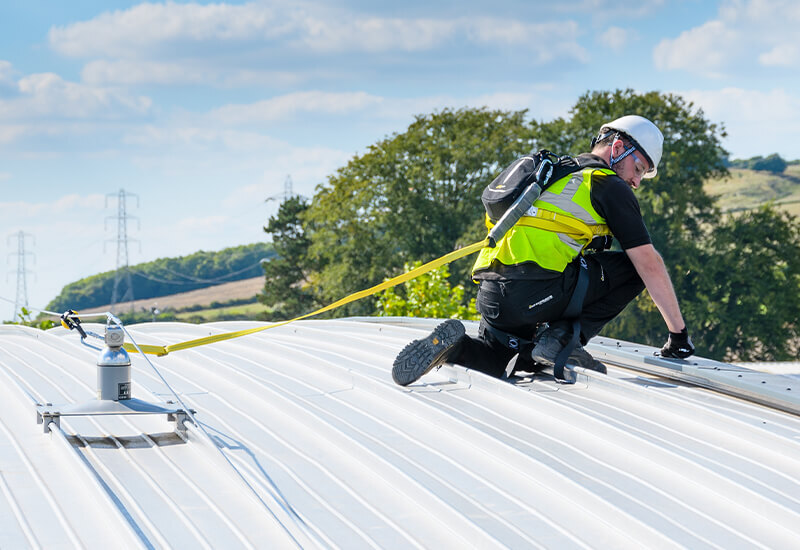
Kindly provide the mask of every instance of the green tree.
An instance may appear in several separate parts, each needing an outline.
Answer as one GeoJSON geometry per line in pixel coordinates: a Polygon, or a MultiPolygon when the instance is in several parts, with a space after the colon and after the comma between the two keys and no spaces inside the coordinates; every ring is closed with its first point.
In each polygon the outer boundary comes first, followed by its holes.
{"type": "MultiPolygon", "coordinates": [[[[441,268],[429,272],[406,283],[400,287],[390,287],[379,294],[376,305],[379,316],[394,316],[469,319],[475,319],[479,318],[475,308],[474,298],[468,304],[464,304],[465,289],[462,283],[452,287],[448,279],[450,275],[448,266],[444,264],[441,268]]],[[[412,264],[405,264],[403,268],[406,272],[421,266],[423,262],[417,261],[412,264]]]]}
{"type": "Polygon", "coordinates": [[[317,303],[313,289],[309,283],[313,271],[307,255],[311,241],[303,224],[302,217],[308,209],[308,201],[298,196],[294,196],[281,203],[277,214],[270,218],[263,230],[272,236],[272,242],[277,255],[263,265],[266,280],[263,294],[258,299],[270,309],[267,319],[280,320],[290,319],[311,311],[316,308],[317,303]]]}
{"type": "Polygon", "coordinates": [[[800,309],[800,225],[797,218],[773,208],[766,206],[740,215],[725,217],[708,235],[709,260],[705,264],[697,285],[701,291],[697,293],[689,313],[695,318],[690,319],[701,354],[721,359],[755,361],[786,360],[796,358],[796,345],[800,336],[797,314],[800,309]]]}
{"type": "MultiPolygon", "coordinates": [[[[357,156],[319,187],[305,218],[313,227],[309,255],[322,266],[315,281],[326,303],[373,285],[399,272],[404,264],[418,260],[425,262],[483,237],[481,191],[503,167],[520,155],[531,151],[532,131],[525,121],[525,111],[509,112],[480,109],[447,110],[417,118],[405,132],[391,136],[370,147],[363,155],[357,156]]],[[[337,314],[370,314],[374,312],[374,302],[360,301],[339,310],[337,314]]],[[[464,281],[470,266],[468,262],[461,262],[453,268],[456,280],[464,281]]]]}
{"type": "Polygon", "coordinates": [[[777,173],[783,173],[787,166],[787,162],[778,154],[773,154],[763,158],[758,157],[753,159],[752,168],[753,170],[766,171],[777,173]]]}

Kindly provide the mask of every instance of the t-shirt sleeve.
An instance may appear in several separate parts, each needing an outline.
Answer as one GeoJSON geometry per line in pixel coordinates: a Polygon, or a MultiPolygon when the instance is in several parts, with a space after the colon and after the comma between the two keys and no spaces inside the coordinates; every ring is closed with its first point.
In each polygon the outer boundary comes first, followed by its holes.
{"type": "Polygon", "coordinates": [[[593,176],[591,196],[592,205],[595,209],[606,221],[612,233],[624,250],[651,243],[650,235],[642,218],[639,204],[632,190],[625,181],[617,176],[595,173],[593,176]]]}

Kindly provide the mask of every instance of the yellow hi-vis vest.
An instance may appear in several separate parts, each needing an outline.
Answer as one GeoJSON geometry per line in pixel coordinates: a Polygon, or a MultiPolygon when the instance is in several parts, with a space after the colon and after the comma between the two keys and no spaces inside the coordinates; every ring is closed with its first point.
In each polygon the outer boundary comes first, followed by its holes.
{"type": "MultiPolygon", "coordinates": [[[[571,261],[580,254],[595,236],[609,235],[610,231],[604,220],[592,206],[590,196],[593,173],[599,172],[608,175],[616,175],[612,170],[599,168],[587,168],[561,178],[548,187],[533,205],[493,248],[486,247],[481,250],[472,270],[473,276],[478,272],[490,269],[491,265],[495,260],[507,266],[533,262],[546,269],[562,272],[571,261]]],[[[486,224],[490,230],[493,225],[487,215],[486,224]]]]}

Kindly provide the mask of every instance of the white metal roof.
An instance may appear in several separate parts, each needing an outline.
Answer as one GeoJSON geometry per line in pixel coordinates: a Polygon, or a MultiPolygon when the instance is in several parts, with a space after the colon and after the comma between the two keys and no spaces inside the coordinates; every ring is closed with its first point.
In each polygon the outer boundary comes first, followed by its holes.
{"type": "MultiPolygon", "coordinates": [[[[165,416],[63,417],[60,429],[46,434],[36,422],[35,403],[72,403],[95,398],[97,352],[79,343],[78,334],[59,328],[44,332],[20,326],[0,326],[0,548],[142,547],[531,548],[797,548],[800,541],[800,416],[796,413],[800,389],[798,380],[698,359],[675,368],[675,380],[618,366],[627,364],[658,372],[651,349],[597,338],[588,348],[609,366],[608,376],[582,371],[575,386],[556,385],[551,378],[518,378],[509,383],[446,364],[406,389],[391,382],[391,362],[406,343],[429,332],[436,320],[350,319],[298,322],[261,333],[152,359],[162,374],[200,421],[201,428],[190,426],[186,441],[175,434],[165,416]],[[752,397],[785,410],[747,401],[752,397]]],[[[237,322],[202,325],[160,323],[129,327],[139,344],[169,344],[258,324],[237,322]]],[[[133,354],[133,397],[151,401],[171,401],[172,395],[139,355],[133,354]]]]}
{"type": "Polygon", "coordinates": [[[754,370],[776,374],[780,374],[792,376],[800,376],[800,361],[778,361],[774,362],[747,362],[737,363],[737,365],[754,370]]]}

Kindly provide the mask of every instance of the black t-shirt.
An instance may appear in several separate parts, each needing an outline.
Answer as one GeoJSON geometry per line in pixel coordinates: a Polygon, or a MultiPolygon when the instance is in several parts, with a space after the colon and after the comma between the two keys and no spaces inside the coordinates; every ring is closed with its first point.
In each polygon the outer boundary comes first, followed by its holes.
{"type": "MultiPolygon", "coordinates": [[[[612,233],[624,250],[651,243],[650,237],[642,217],[638,201],[629,185],[617,175],[606,175],[598,172],[593,175],[591,191],[591,201],[594,208],[606,221],[612,233]]],[[[598,156],[588,154],[580,155],[579,159],[590,158],[594,161],[602,161],[598,156]]]]}

